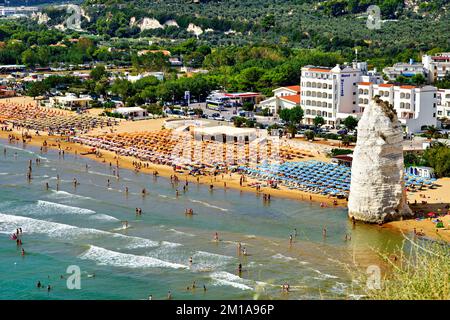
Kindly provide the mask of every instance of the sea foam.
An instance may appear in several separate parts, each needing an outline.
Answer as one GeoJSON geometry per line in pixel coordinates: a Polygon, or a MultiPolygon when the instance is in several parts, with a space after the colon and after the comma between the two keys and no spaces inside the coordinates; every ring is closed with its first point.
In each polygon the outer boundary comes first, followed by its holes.
{"type": "Polygon", "coordinates": [[[114,251],[91,245],[89,249],[85,252],[79,256],[79,258],[94,261],[100,265],[106,265],[118,267],[137,268],[163,268],[184,269],[188,267],[181,264],[173,263],[150,257],[146,256],[142,256],[131,254],[122,253],[114,251]]]}

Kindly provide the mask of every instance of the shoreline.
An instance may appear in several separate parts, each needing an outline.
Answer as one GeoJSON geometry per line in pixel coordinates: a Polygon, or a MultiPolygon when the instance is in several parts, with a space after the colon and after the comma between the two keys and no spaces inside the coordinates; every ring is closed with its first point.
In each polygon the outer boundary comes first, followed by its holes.
{"type": "MultiPolygon", "coordinates": [[[[152,175],[155,169],[161,177],[169,178],[175,174],[182,181],[207,185],[213,185],[215,189],[231,189],[242,192],[253,193],[259,198],[264,194],[270,194],[271,197],[301,201],[320,204],[324,204],[328,207],[332,207],[347,208],[347,201],[343,199],[330,198],[327,196],[309,193],[298,190],[291,190],[281,186],[280,189],[273,189],[269,187],[261,187],[259,192],[253,187],[246,185],[257,180],[247,178],[242,187],[239,184],[240,175],[235,173],[213,176],[201,176],[195,177],[185,173],[175,172],[171,166],[155,164],[150,162],[144,162],[149,164],[148,168],[143,167],[137,172],[152,175]],[[337,200],[337,205],[332,204],[337,200]]],[[[141,160],[130,156],[118,156],[113,152],[100,149],[101,157],[92,154],[82,155],[79,153],[88,152],[91,147],[72,142],[65,141],[66,137],[41,135],[31,135],[32,138],[25,143],[30,146],[41,147],[45,139],[47,142],[47,148],[58,150],[58,143],[61,149],[72,154],[102,163],[107,164],[111,163],[114,167],[118,161],[119,167],[135,171],[133,162],[141,160]]],[[[440,232],[436,232],[435,226],[429,219],[425,219],[418,221],[413,218],[404,220],[389,222],[382,226],[403,233],[413,233],[414,229],[421,230],[425,233],[425,237],[434,240],[450,243],[450,229],[447,227],[450,223],[450,216],[448,215],[443,218],[445,228],[440,232]]],[[[16,130],[12,131],[0,131],[0,138],[5,140],[8,144],[8,135],[12,134],[17,137],[21,137],[21,132],[16,130]]],[[[417,204],[414,208],[420,210],[429,210],[433,204],[421,205],[417,204]]],[[[18,142],[17,145],[23,146],[23,142],[18,142]]]]}
{"type": "MultiPolygon", "coordinates": [[[[345,208],[347,205],[347,201],[343,199],[330,198],[323,195],[309,193],[298,190],[291,190],[281,186],[279,190],[268,187],[262,187],[258,193],[255,188],[246,185],[257,180],[247,178],[242,187],[239,184],[239,174],[233,173],[231,175],[227,174],[214,176],[198,176],[198,182],[197,178],[186,173],[175,172],[171,166],[155,164],[150,162],[146,162],[150,166],[147,168],[142,167],[138,172],[151,175],[156,169],[161,177],[170,178],[171,175],[177,175],[180,181],[186,180],[190,183],[197,183],[207,185],[213,184],[216,189],[221,189],[225,188],[224,183],[226,183],[226,189],[232,189],[244,192],[254,193],[256,195],[270,194],[273,197],[317,203],[323,203],[330,207],[338,207],[345,208]],[[332,204],[336,199],[337,205],[332,204]]],[[[118,156],[113,152],[101,149],[97,149],[103,154],[100,158],[93,154],[83,155],[79,153],[88,152],[92,147],[72,142],[64,141],[65,137],[42,135],[38,136],[31,134],[32,138],[31,141],[27,140],[26,144],[41,148],[45,139],[48,143],[47,148],[58,150],[58,143],[63,151],[83,157],[102,163],[110,163],[115,167],[118,160],[119,168],[123,168],[135,171],[135,167],[133,166],[133,162],[144,162],[134,157],[128,156],[118,156]]],[[[10,132],[0,131],[0,138],[8,140],[8,135],[12,134],[19,137],[21,136],[21,132],[15,130],[10,132]]],[[[17,144],[22,146],[22,141],[17,144]]]]}

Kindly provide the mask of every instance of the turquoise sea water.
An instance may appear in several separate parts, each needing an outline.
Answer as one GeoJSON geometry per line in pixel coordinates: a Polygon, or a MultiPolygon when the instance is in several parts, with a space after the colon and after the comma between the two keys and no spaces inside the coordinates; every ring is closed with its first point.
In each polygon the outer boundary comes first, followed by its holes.
{"type": "Polygon", "coordinates": [[[151,293],[155,299],[164,299],[170,289],[174,299],[251,299],[255,297],[279,299],[292,299],[349,298],[349,294],[359,294],[351,289],[353,284],[348,268],[355,262],[362,265],[378,261],[373,250],[391,248],[400,244],[401,236],[393,231],[359,224],[354,229],[343,208],[321,208],[315,203],[272,198],[269,204],[263,202],[262,197],[229,189],[217,189],[210,193],[207,186],[190,183],[185,194],[181,190],[178,199],[169,179],[120,170],[120,179],[115,178],[109,166],[78,156],[66,154],[64,159],[54,150],[41,155],[38,147],[11,145],[0,139],[0,299],[146,299],[151,293]],[[60,275],[67,277],[66,270],[71,264],[81,268],[81,290],[69,290],[60,275]],[[27,254],[22,257],[16,243],[8,237],[20,226],[23,230],[23,246],[27,254]],[[250,255],[245,257],[238,255],[236,244],[240,241],[250,255]],[[33,160],[32,182],[28,182],[26,176],[29,160],[33,160]],[[280,286],[287,281],[293,289],[288,295],[281,293],[280,286]],[[51,291],[35,288],[38,280],[53,287],[51,291]],[[288,239],[295,227],[299,232],[291,246],[288,239]],[[189,218],[184,215],[185,208],[193,208],[196,214],[189,218]],[[144,199],[139,192],[145,187],[150,192],[144,199]],[[194,280],[198,288],[194,291],[186,289],[194,280]],[[244,267],[241,277],[236,272],[239,262],[244,267]],[[215,232],[219,232],[220,242],[211,241],[215,232]],[[135,215],[136,206],[144,211],[140,218],[135,215]],[[322,229],[325,225],[328,232],[327,239],[322,238],[322,229]],[[124,230],[121,223],[128,219],[130,227],[124,230]],[[60,178],[59,191],[55,191],[57,174],[60,178]],[[345,233],[352,236],[352,241],[344,241],[345,233]],[[73,178],[81,184],[74,189],[73,178]],[[129,188],[128,196],[124,193],[125,185],[129,188]],[[39,157],[41,161],[40,165],[33,163],[39,157]],[[189,266],[189,257],[193,257],[193,264],[189,266]],[[47,181],[51,190],[44,189],[47,181]]]}

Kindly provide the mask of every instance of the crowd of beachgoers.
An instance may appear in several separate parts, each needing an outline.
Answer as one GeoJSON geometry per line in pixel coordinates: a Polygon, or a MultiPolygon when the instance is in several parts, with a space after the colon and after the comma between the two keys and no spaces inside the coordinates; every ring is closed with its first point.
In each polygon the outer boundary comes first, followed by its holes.
{"type": "Polygon", "coordinates": [[[57,109],[42,107],[29,103],[15,103],[8,102],[4,103],[0,103],[0,122],[4,125],[11,124],[13,129],[22,130],[42,131],[52,135],[52,134],[73,135],[79,133],[86,133],[95,128],[100,127],[111,127],[117,124],[117,120],[111,118],[94,116],[87,114],[78,114],[57,109]]]}
{"type": "Polygon", "coordinates": [[[217,141],[195,139],[190,132],[180,132],[166,129],[150,132],[123,133],[92,136],[88,135],[73,137],[71,141],[95,148],[111,151],[121,156],[132,156],[142,161],[148,161],[153,163],[174,166],[179,166],[185,169],[199,167],[234,167],[240,164],[255,165],[264,161],[275,162],[282,162],[292,159],[298,159],[310,156],[302,151],[285,146],[276,145],[269,139],[259,143],[252,143],[232,142],[224,143],[217,141]]]}

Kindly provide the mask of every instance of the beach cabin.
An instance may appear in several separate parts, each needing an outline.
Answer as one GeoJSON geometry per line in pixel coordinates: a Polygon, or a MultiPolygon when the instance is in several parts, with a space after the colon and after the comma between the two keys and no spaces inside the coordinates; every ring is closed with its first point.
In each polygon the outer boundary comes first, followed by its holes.
{"type": "Polygon", "coordinates": [[[138,119],[142,119],[148,116],[148,112],[142,108],[138,107],[122,107],[114,110],[113,109],[113,113],[119,114],[123,116],[124,118],[134,120],[138,119]]]}
{"type": "Polygon", "coordinates": [[[429,167],[422,167],[410,166],[412,167],[405,168],[405,173],[415,176],[423,178],[429,178],[427,179],[434,178],[435,178],[435,176],[433,168],[429,167]]]}
{"type": "Polygon", "coordinates": [[[81,96],[77,97],[77,96],[72,94],[68,94],[64,96],[58,96],[50,97],[49,101],[50,103],[50,107],[66,109],[67,110],[77,110],[81,109],[81,110],[90,108],[92,100],[94,100],[89,96],[81,96]]]}
{"type": "Polygon", "coordinates": [[[260,137],[259,130],[252,128],[239,128],[228,126],[215,126],[211,127],[198,127],[194,128],[194,138],[199,141],[214,141],[226,143],[226,142],[243,143],[247,143],[251,142],[260,137]]]}

